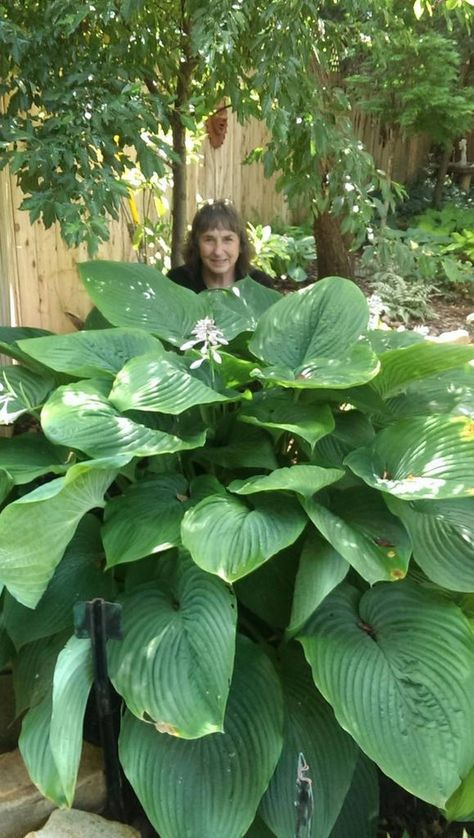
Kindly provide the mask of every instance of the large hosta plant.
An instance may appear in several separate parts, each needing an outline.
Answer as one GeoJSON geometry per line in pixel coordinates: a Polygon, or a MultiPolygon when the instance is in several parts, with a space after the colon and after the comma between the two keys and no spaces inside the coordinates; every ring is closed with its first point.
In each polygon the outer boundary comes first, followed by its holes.
{"type": "Polygon", "coordinates": [[[108,641],[109,673],[123,704],[119,749],[123,769],[152,823],[163,838],[231,838],[267,836],[293,838],[299,819],[298,836],[371,838],[377,829],[378,780],[382,773],[453,819],[469,819],[474,809],[474,346],[434,345],[415,335],[368,331],[368,308],[363,294],[349,281],[333,277],[284,297],[245,278],[232,289],[193,295],[146,266],[92,261],[79,268],[96,310],[85,331],[61,336],[28,329],[1,329],[0,350],[17,360],[0,371],[0,416],[16,433],[0,440],[0,581],[1,585],[0,658],[13,664],[18,712],[23,714],[20,748],[33,782],[58,805],[72,805],[80,753],[82,724],[92,679],[90,641],[73,635],[73,603],[99,596],[122,604],[123,638],[108,641]],[[297,772],[305,760],[314,798],[312,824],[301,825],[312,813],[295,807],[297,772]]]}

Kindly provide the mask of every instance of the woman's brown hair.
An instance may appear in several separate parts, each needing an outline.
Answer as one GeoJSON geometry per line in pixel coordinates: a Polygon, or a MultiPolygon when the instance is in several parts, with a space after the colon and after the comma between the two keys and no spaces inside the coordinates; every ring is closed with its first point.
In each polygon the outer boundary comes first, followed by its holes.
{"type": "Polygon", "coordinates": [[[207,203],[198,210],[194,217],[191,228],[185,246],[184,252],[185,264],[194,274],[201,269],[201,262],[199,252],[199,237],[208,231],[215,229],[224,229],[232,231],[239,236],[240,244],[240,251],[236,266],[236,279],[241,279],[248,274],[250,267],[250,245],[244,223],[232,203],[226,200],[218,200],[207,203]]]}

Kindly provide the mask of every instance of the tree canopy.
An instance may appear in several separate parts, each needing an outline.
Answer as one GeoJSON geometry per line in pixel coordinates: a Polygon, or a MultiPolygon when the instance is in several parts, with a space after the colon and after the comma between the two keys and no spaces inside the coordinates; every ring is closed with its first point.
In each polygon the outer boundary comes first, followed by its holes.
{"type": "MultiPolygon", "coordinates": [[[[384,189],[385,180],[353,132],[346,76],[353,74],[355,63],[364,61],[359,90],[366,84],[371,107],[388,108],[393,93],[383,81],[392,76],[405,27],[407,47],[416,43],[422,29],[428,46],[432,38],[445,39],[445,77],[455,87],[459,66],[455,37],[444,22],[449,12],[451,31],[461,16],[470,17],[471,5],[451,2],[454,11],[433,9],[426,1],[418,10],[419,23],[411,8],[394,0],[384,0],[376,6],[366,0],[346,0],[337,4],[323,0],[215,0],[211,8],[206,0],[96,0],[78,5],[72,0],[15,0],[0,5],[0,94],[5,98],[0,123],[0,166],[9,164],[25,196],[22,206],[33,220],[41,217],[46,226],[58,220],[64,240],[72,246],[86,240],[91,253],[107,235],[107,214],[116,217],[127,188],[122,176],[138,163],[145,177],[173,173],[173,255],[177,261],[185,230],[186,132],[196,134],[203,120],[225,96],[241,121],[253,116],[265,121],[272,135],[266,148],[254,150],[254,157],[262,160],[267,174],[278,172],[280,185],[291,202],[299,202],[315,220],[315,228],[342,223],[342,235],[361,236],[373,210],[373,191],[384,189]],[[383,42],[393,60],[384,62],[383,42]]],[[[404,121],[410,116],[410,90],[396,90],[404,121]]],[[[423,91],[433,104],[431,77],[418,66],[417,84],[425,84],[423,91]]],[[[414,130],[443,124],[439,118],[423,121],[418,113],[412,123],[414,130]]],[[[443,107],[449,97],[443,85],[443,107]]],[[[466,100],[458,110],[465,116],[466,100]]]]}

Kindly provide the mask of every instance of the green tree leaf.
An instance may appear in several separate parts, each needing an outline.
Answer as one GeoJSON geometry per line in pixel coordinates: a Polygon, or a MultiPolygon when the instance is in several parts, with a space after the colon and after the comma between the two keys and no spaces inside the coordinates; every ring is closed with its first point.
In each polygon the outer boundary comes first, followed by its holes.
{"type": "Polygon", "coordinates": [[[232,592],[219,580],[203,572],[185,555],[177,561],[172,557],[160,559],[160,578],[122,595],[124,639],[111,641],[108,645],[109,671],[114,686],[123,697],[128,707],[138,718],[151,720],[158,731],[191,740],[223,729],[224,715],[234,660],[236,605],[232,592]]]}
{"type": "Polygon", "coordinates": [[[474,494],[474,423],[469,417],[461,415],[444,418],[436,415],[425,418],[413,418],[402,420],[379,432],[370,446],[356,450],[346,458],[345,463],[370,486],[405,499],[466,497],[474,494]]]}
{"type": "Polygon", "coordinates": [[[474,637],[468,622],[459,609],[445,598],[405,581],[395,586],[380,584],[363,594],[344,583],[324,600],[300,638],[317,686],[333,707],[338,721],[354,738],[366,754],[378,764],[381,770],[410,792],[435,805],[443,806],[471,767],[474,720],[472,693],[474,686],[474,637]]]}
{"type": "Polygon", "coordinates": [[[181,531],[183,544],[190,553],[194,561],[205,570],[218,575],[227,581],[232,582],[250,573],[278,552],[293,543],[301,533],[308,521],[298,502],[283,494],[265,494],[254,497],[251,505],[234,496],[220,494],[206,498],[184,514],[181,531]]]}
{"type": "Polygon", "coordinates": [[[283,708],[280,683],[271,663],[262,650],[242,638],[238,643],[234,673],[227,707],[223,734],[206,736],[194,741],[185,741],[158,732],[151,726],[141,722],[127,712],[123,719],[119,745],[121,761],[127,776],[153,825],[163,838],[175,838],[179,835],[219,836],[225,828],[226,838],[240,838],[253,822],[258,804],[271,778],[282,749],[283,708]]]}

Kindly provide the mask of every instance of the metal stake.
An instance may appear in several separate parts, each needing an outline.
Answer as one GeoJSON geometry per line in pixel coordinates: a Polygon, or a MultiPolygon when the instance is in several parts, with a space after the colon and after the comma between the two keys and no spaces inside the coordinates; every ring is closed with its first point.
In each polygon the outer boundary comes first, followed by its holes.
{"type": "Polygon", "coordinates": [[[106,648],[107,639],[122,638],[121,615],[121,604],[107,602],[100,597],[90,601],[76,603],[74,607],[74,624],[76,638],[90,638],[91,642],[94,673],[94,682],[98,720],[103,753],[107,793],[107,810],[115,820],[126,822],[122,783],[122,775],[118,755],[117,737],[114,727],[111,687],[108,675],[106,648]]]}

